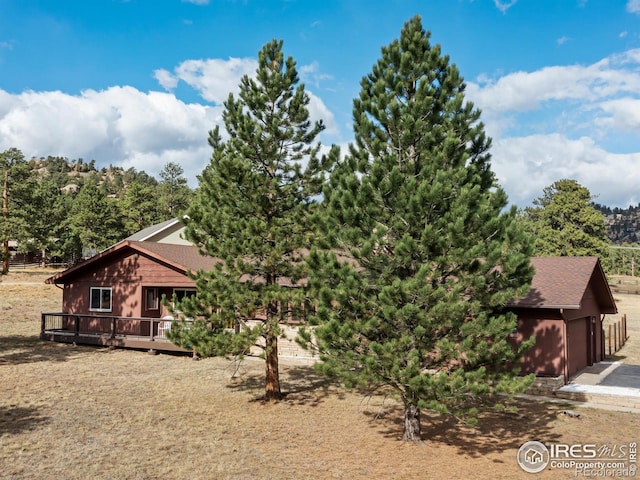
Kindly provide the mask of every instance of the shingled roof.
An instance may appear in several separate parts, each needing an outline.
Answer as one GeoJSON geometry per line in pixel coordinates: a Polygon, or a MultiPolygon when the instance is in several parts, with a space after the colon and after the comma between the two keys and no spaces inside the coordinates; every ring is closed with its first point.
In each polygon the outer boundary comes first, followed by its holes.
{"type": "Polygon", "coordinates": [[[128,249],[149,257],[185,273],[189,271],[196,271],[200,269],[210,270],[216,264],[217,260],[211,257],[201,255],[195,246],[124,240],[98,254],[47,279],[46,284],[63,284],[77,272],[104,260],[128,249]]]}
{"type": "Polygon", "coordinates": [[[508,305],[510,307],[527,308],[579,309],[590,284],[602,313],[613,314],[617,313],[617,309],[603,270],[597,257],[535,257],[530,260],[535,269],[535,273],[529,293],[523,298],[508,305]]]}
{"type": "MultiPolygon", "coordinates": [[[[521,299],[506,305],[511,308],[532,308],[579,309],[590,284],[602,313],[613,314],[618,312],[603,270],[597,257],[533,257],[531,262],[535,272],[529,293],[521,299]]],[[[212,269],[219,260],[208,256],[201,255],[195,246],[139,241],[127,239],[88,259],[62,272],[56,274],[46,280],[47,284],[63,284],[73,277],[77,272],[129,249],[156,260],[182,272],[212,269]]],[[[279,279],[282,285],[292,285],[288,279],[279,279]]]]}
{"type": "MultiPolygon", "coordinates": [[[[51,284],[64,284],[69,282],[76,274],[103,262],[107,262],[128,250],[144,255],[185,274],[189,271],[196,272],[201,269],[210,270],[222,260],[200,254],[197,247],[190,245],[185,245],[162,243],[147,241],[138,241],[124,240],[88,259],[48,278],[44,283],[51,284]]],[[[301,285],[305,283],[303,279],[295,283],[289,278],[279,277],[278,284],[282,286],[292,286],[301,285]]],[[[258,283],[264,282],[264,278],[245,275],[240,278],[240,281],[246,281],[250,279],[258,283]]]]}

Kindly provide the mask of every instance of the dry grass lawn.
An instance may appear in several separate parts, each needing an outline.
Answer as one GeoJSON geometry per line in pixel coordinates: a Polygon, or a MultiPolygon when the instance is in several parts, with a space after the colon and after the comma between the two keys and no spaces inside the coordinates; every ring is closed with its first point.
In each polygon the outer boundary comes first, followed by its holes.
{"type": "MultiPolygon", "coordinates": [[[[39,312],[60,310],[61,290],[42,284],[44,275],[23,273],[6,276],[0,283],[0,479],[72,480],[77,479],[406,479],[451,478],[458,479],[571,478],[575,472],[550,470],[534,475],[524,473],[515,462],[519,445],[533,439],[549,442],[616,444],[640,440],[640,414],[581,408],[581,419],[559,415],[565,405],[521,401],[519,413],[484,413],[477,430],[427,414],[423,418],[423,445],[407,445],[400,440],[402,411],[392,400],[379,398],[364,399],[316,375],[309,366],[282,365],[282,383],[287,396],[281,403],[267,404],[261,402],[263,363],[249,358],[239,369],[224,359],[206,359],[195,363],[188,357],[39,342],[39,312]]],[[[634,307],[631,334],[640,337],[640,308],[634,307]]],[[[616,296],[622,310],[637,299],[616,296]]],[[[623,360],[631,342],[617,356],[623,360]]]]}

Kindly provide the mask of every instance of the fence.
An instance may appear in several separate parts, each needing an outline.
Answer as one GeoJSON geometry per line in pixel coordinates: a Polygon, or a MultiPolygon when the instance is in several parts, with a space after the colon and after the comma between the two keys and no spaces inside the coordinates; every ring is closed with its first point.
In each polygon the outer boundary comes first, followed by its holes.
{"type": "Polygon", "coordinates": [[[625,344],[628,338],[627,331],[627,319],[625,313],[620,320],[610,323],[604,328],[605,347],[607,350],[609,356],[619,351],[625,344]]]}

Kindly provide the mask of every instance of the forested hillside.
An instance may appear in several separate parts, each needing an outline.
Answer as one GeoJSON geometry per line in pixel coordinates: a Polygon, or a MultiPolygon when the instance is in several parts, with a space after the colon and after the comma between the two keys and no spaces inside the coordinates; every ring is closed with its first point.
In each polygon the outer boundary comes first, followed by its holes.
{"type": "Polygon", "coordinates": [[[8,257],[28,253],[43,263],[55,262],[69,263],[108,247],[131,234],[147,226],[175,217],[185,210],[191,193],[181,165],[167,162],[157,179],[142,171],[111,166],[96,170],[94,159],[86,164],[82,159],[71,159],[51,156],[26,160],[18,148],[0,152],[0,171],[2,198],[2,214],[0,218],[0,241],[4,271],[8,257]]]}
{"type": "MultiPolygon", "coordinates": [[[[174,163],[167,163],[157,178],[134,168],[125,169],[112,165],[98,169],[95,160],[71,159],[55,156],[25,159],[18,148],[0,152],[0,210],[0,258],[28,258],[44,263],[71,263],[110,246],[142,228],[180,215],[187,207],[191,192],[181,166],[174,163]]],[[[630,273],[636,269],[636,248],[640,248],[640,205],[623,209],[594,204],[595,208],[604,215],[607,228],[607,235],[613,246],[604,262],[615,272],[630,273]]]]}

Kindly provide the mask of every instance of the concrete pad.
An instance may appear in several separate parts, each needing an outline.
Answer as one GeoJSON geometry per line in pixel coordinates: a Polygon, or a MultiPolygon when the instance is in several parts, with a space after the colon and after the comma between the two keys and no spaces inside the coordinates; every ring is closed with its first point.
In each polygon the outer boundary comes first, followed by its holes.
{"type": "Polygon", "coordinates": [[[589,385],[573,384],[569,384],[560,388],[558,391],[563,392],[587,394],[609,395],[614,396],[621,396],[631,398],[640,402],[640,388],[633,388],[618,386],[589,385]]]}
{"type": "Polygon", "coordinates": [[[619,362],[609,362],[603,361],[588,367],[584,369],[571,379],[570,384],[593,385],[598,385],[609,375],[622,364],[619,362]]]}
{"type": "Polygon", "coordinates": [[[635,389],[640,389],[640,365],[633,365],[621,364],[599,382],[598,385],[612,387],[623,387],[635,389]]]}
{"type": "Polygon", "coordinates": [[[570,383],[559,388],[555,393],[560,398],[571,399],[583,402],[588,405],[603,404],[613,408],[629,408],[633,411],[640,409],[640,365],[629,365],[618,362],[600,362],[599,364],[586,368],[573,378],[570,383]]]}

